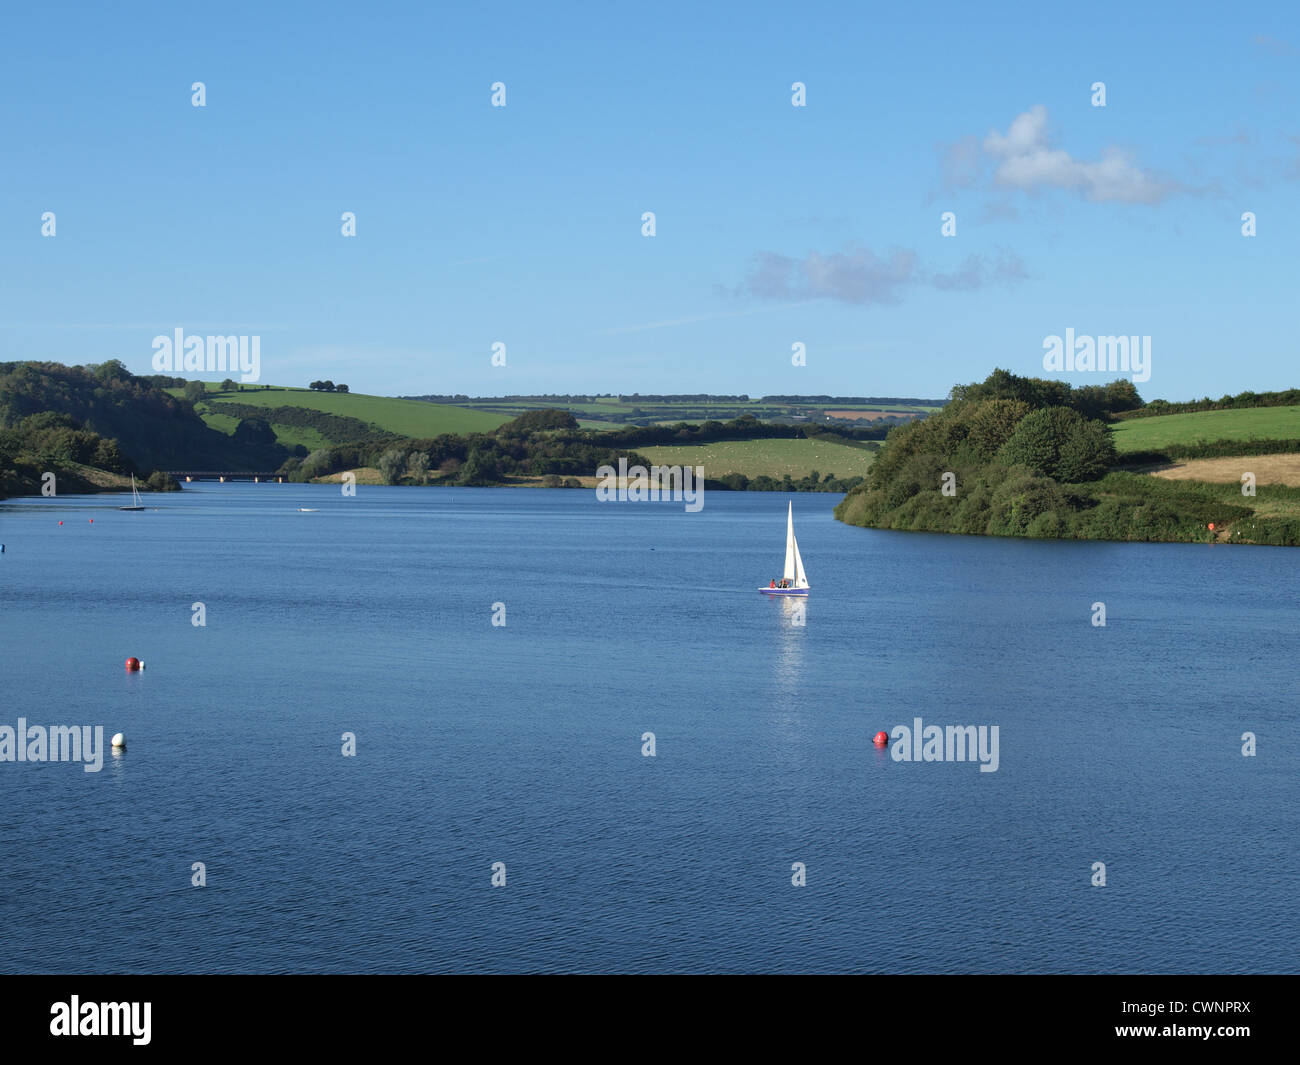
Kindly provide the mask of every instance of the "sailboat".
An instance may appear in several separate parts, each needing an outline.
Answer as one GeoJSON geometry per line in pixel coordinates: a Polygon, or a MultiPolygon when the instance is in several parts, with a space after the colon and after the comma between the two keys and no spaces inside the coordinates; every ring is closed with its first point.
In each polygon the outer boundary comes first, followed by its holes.
{"type": "Polygon", "coordinates": [[[142,499],[136,487],[133,473],[131,477],[132,484],[133,504],[129,506],[124,506],[117,508],[121,511],[142,511],[146,509],[142,504],[142,499]]]}
{"type": "Polygon", "coordinates": [[[793,596],[808,596],[810,588],[803,565],[793,528],[792,501],[788,513],[786,550],[783,576],[781,580],[759,589],[761,593],[770,595],[793,596]]]}

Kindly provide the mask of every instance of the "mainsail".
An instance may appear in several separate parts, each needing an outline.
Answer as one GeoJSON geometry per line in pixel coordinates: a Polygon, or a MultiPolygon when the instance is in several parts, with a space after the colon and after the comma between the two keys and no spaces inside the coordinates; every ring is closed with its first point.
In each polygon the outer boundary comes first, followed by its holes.
{"type": "Polygon", "coordinates": [[[809,584],[804,569],[793,528],[792,501],[789,505],[788,517],[786,554],[783,575],[784,579],[792,581],[795,588],[808,588],[809,584]]]}

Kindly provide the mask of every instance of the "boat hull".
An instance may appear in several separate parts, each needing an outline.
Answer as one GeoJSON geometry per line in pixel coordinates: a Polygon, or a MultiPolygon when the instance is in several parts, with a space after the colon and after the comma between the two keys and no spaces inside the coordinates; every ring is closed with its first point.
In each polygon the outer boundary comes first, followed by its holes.
{"type": "Polygon", "coordinates": [[[811,590],[807,588],[776,588],[764,587],[758,589],[759,593],[775,596],[807,596],[811,590]]]}

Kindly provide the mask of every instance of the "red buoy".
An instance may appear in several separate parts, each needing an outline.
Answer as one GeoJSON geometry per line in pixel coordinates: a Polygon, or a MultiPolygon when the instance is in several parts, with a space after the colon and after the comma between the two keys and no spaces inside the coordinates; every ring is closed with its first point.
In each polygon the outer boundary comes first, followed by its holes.
{"type": "Polygon", "coordinates": [[[1216,525],[1212,522],[1207,525],[1209,526],[1208,527],[1209,531],[1214,531],[1216,525]]]}
{"type": "Polygon", "coordinates": [[[128,671],[138,671],[142,665],[139,659],[135,657],[128,657],[125,662],[125,669],[128,671]]]}
{"type": "Polygon", "coordinates": [[[880,731],[875,734],[874,743],[878,747],[882,747],[887,745],[888,741],[888,734],[884,731],[880,731]]]}
{"type": "Polygon", "coordinates": [[[58,523],[60,526],[63,525],[63,521],[61,519],[58,523]]]}

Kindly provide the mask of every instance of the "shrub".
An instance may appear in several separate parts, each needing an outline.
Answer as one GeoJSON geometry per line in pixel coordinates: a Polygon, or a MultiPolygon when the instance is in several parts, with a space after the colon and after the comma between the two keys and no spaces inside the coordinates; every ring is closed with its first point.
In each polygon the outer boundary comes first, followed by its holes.
{"type": "Polygon", "coordinates": [[[1025,465],[1041,475],[1072,482],[1093,480],[1102,476],[1115,460],[1114,444],[1109,432],[1102,423],[1085,418],[1076,411],[1065,407],[1049,407],[1031,412],[1022,419],[1011,436],[998,452],[999,460],[1009,465],[1025,465]]]}
{"type": "Polygon", "coordinates": [[[1068,507],[1065,498],[1058,484],[1049,478],[1036,476],[1024,469],[1010,472],[1007,480],[997,487],[992,496],[988,531],[995,535],[1025,535],[1031,522],[1041,514],[1051,511],[1062,512],[1068,507]]]}
{"type": "Polygon", "coordinates": [[[1069,526],[1065,519],[1053,509],[1040,514],[1027,525],[1026,535],[1031,538],[1059,539],[1064,537],[1068,534],[1069,526]]]}

